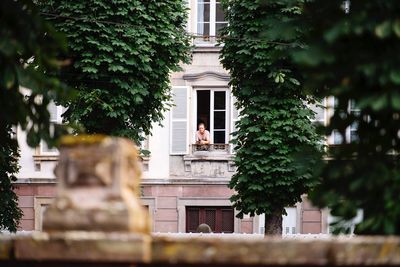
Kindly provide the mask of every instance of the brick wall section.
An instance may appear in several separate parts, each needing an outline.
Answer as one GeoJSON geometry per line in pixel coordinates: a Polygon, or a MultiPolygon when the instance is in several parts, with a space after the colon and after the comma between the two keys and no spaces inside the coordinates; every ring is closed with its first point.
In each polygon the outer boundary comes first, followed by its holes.
{"type": "Polygon", "coordinates": [[[34,198],[37,196],[41,196],[54,197],[56,193],[56,184],[37,184],[31,183],[33,184],[15,184],[15,191],[19,199],[18,205],[21,209],[23,213],[23,216],[20,222],[19,230],[30,231],[34,230],[35,211],[34,210],[34,198]]]}
{"type": "MultiPolygon", "coordinates": [[[[155,208],[155,212],[153,215],[155,232],[178,232],[178,219],[177,200],[181,197],[208,198],[212,197],[219,198],[229,198],[232,192],[226,185],[144,185],[142,191],[145,197],[155,197],[156,201],[155,208]]],[[[34,202],[34,197],[54,197],[56,193],[56,184],[38,184],[33,183],[29,184],[17,184],[15,190],[19,198],[19,206],[22,210],[24,214],[20,223],[20,230],[30,231],[34,230],[35,217],[34,202]]],[[[303,197],[303,202],[301,208],[301,233],[305,234],[309,233],[314,234],[322,233],[322,214],[320,209],[313,207],[307,199],[303,197]]],[[[253,226],[253,218],[246,218],[241,221],[239,233],[251,233],[254,231],[253,226]]]]}
{"type": "MultiPolygon", "coordinates": [[[[156,197],[156,202],[155,213],[153,217],[155,221],[155,227],[154,231],[163,233],[172,232],[178,232],[179,214],[177,204],[179,198],[202,198],[206,199],[213,198],[224,198],[228,199],[232,194],[233,191],[229,189],[226,185],[209,185],[205,184],[203,185],[144,185],[142,190],[144,197],[156,197]]],[[[253,233],[253,218],[248,218],[241,221],[239,232],[244,233],[253,233]]]]}

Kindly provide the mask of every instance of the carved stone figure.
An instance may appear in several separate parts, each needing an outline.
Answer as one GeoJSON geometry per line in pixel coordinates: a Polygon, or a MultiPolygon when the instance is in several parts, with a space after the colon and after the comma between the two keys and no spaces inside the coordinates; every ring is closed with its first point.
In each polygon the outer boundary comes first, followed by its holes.
{"type": "Polygon", "coordinates": [[[45,211],[43,225],[44,231],[61,231],[74,230],[116,232],[124,231],[142,233],[150,233],[150,221],[148,213],[142,206],[140,202],[140,188],[141,170],[138,160],[138,154],[135,146],[129,139],[109,137],[98,135],[86,135],[82,136],[67,136],[62,139],[60,145],[60,159],[55,171],[58,181],[58,194],[54,203],[45,211]]]}

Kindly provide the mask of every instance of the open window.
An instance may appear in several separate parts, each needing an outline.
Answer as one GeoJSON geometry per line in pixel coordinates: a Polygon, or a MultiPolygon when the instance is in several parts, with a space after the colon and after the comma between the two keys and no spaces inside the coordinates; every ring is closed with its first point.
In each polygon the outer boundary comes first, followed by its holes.
{"type": "Polygon", "coordinates": [[[199,150],[218,151],[229,152],[229,138],[232,121],[231,122],[230,96],[229,89],[219,88],[217,89],[199,89],[195,90],[195,107],[194,111],[195,117],[193,121],[195,123],[194,128],[197,132],[199,123],[204,124],[206,130],[209,131],[210,135],[209,145],[195,145],[196,137],[196,133],[193,142],[193,152],[199,150]]]}
{"type": "Polygon", "coordinates": [[[197,30],[197,35],[200,36],[196,39],[196,43],[210,43],[215,42],[216,39],[215,36],[218,36],[221,29],[227,25],[227,21],[225,20],[225,16],[220,0],[197,0],[197,26],[196,24],[197,30]]]}
{"type": "MultiPolygon", "coordinates": [[[[357,132],[358,126],[357,122],[353,122],[345,131],[344,136],[337,130],[332,131],[331,143],[335,145],[339,145],[345,143],[349,143],[356,142],[358,141],[358,137],[357,132]]],[[[356,104],[357,103],[353,100],[349,100],[347,107],[347,113],[355,116],[360,116],[360,110],[356,104]]],[[[333,98],[333,105],[334,109],[338,109],[338,100],[335,98],[333,98]]]]}
{"type": "Polygon", "coordinates": [[[204,123],[205,127],[210,133],[211,143],[216,144],[224,144],[228,143],[229,134],[228,129],[228,125],[229,123],[227,113],[228,109],[227,102],[228,95],[226,90],[197,90],[197,113],[196,118],[197,124],[204,123]]]}

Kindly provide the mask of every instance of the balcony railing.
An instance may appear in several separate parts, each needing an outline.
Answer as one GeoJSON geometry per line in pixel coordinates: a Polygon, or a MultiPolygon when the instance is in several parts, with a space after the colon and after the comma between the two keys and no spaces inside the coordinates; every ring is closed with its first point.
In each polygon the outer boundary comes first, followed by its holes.
{"type": "Polygon", "coordinates": [[[193,144],[191,145],[192,149],[192,154],[196,153],[197,152],[207,152],[224,153],[229,153],[229,144],[211,144],[203,145],[197,144],[193,144]]]}

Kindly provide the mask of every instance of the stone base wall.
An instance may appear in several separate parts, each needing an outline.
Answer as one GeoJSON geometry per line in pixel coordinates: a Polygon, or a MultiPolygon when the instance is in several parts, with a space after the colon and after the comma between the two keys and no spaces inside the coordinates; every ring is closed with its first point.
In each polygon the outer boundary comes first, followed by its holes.
{"type": "Polygon", "coordinates": [[[291,267],[296,266],[343,266],[353,267],[362,266],[400,266],[400,237],[343,237],[327,239],[288,239],[273,237],[258,239],[218,238],[208,235],[196,238],[190,237],[160,237],[122,233],[118,234],[96,233],[83,232],[78,236],[73,233],[66,232],[57,234],[39,233],[34,235],[18,236],[0,236],[0,266],[50,266],[140,266],[147,267],[158,266],[162,267],[171,266],[177,267],[192,266],[244,267],[249,266],[256,267],[266,266],[270,267],[285,266],[291,267]]]}
{"type": "MultiPolygon", "coordinates": [[[[228,188],[226,183],[220,184],[171,184],[152,183],[145,180],[142,185],[142,203],[148,207],[152,220],[151,228],[153,232],[169,233],[185,232],[186,228],[186,206],[230,206],[229,198],[234,192],[228,188]]],[[[16,183],[15,190],[19,198],[19,204],[24,214],[20,224],[20,230],[30,231],[41,229],[42,214],[45,208],[55,196],[56,192],[56,183],[52,182],[46,183],[36,183],[16,183]]],[[[310,234],[326,233],[326,212],[312,206],[305,197],[299,207],[298,217],[299,223],[299,233],[310,234]]],[[[258,217],[246,217],[241,220],[234,218],[234,228],[236,233],[259,233],[260,226],[258,217]]]]}

